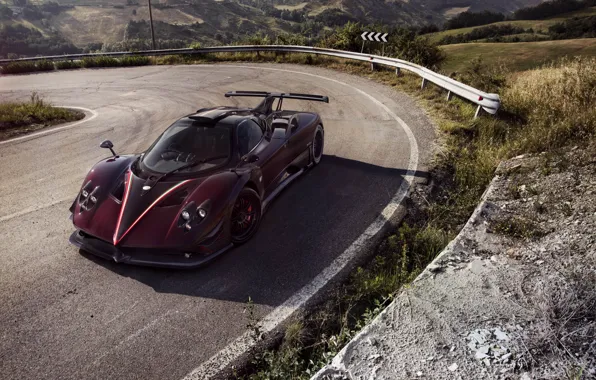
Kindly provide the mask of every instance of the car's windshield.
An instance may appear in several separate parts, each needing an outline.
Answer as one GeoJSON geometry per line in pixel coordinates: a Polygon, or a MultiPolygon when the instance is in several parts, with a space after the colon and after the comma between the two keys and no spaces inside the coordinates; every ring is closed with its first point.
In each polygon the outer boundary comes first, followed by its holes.
{"type": "Polygon", "coordinates": [[[183,118],[170,126],[145,154],[142,161],[147,168],[153,171],[163,173],[171,171],[192,162],[205,162],[185,169],[194,172],[207,170],[223,164],[228,160],[231,150],[231,128],[225,125],[206,126],[204,123],[187,118],[183,118]]]}

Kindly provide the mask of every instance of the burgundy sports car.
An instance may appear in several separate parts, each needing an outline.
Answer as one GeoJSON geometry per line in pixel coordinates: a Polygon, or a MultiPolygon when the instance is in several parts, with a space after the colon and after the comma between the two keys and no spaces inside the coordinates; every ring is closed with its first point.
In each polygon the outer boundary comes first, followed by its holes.
{"type": "Polygon", "coordinates": [[[121,263],[179,268],[190,268],[205,264],[233,246],[244,243],[253,236],[268,205],[275,196],[308,168],[320,162],[324,146],[324,130],[320,116],[315,113],[282,110],[283,99],[294,99],[327,102],[329,97],[309,94],[234,91],[226,93],[226,97],[236,96],[263,97],[263,101],[255,108],[221,107],[201,109],[176,121],[142,154],[116,155],[111,141],[105,140],[100,147],[110,149],[112,156],[97,163],[87,175],[79,192],[70,209],[76,231],[70,236],[70,242],[84,251],[121,263]]]}

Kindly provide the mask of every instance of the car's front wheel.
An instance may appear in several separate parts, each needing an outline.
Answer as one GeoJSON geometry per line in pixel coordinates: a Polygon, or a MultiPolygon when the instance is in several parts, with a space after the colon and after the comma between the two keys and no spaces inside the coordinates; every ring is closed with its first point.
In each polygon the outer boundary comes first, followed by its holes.
{"type": "Polygon", "coordinates": [[[259,195],[252,189],[248,188],[244,188],[238,196],[234,204],[231,215],[231,233],[232,243],[237,245],[242,244],[249,240],[257,231],[261,218],[261,204],[259,195]]]}
{"type": "Polygon", "coordinates": [[[312,161],[314,165],[317,165],[320,161],[322,157],[323,153],[324,145],[324,131],[322,125],[317,125],[313,139],[312,146],[312,161]]]}

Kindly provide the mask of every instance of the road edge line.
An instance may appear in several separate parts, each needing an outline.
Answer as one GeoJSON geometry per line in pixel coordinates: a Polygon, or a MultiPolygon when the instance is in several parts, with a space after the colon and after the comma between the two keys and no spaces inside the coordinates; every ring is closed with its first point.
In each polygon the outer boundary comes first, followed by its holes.
{"type": "MultiPolygon", "coordinates": [[[[313,280],[273,310],[258,323],[261,331],[265,334],[271,333],[294,313],[300,310],[330,282],[337,276],[355,259],[366,249],[378,234],[398,212],[402,202],[408,194],[418,167],[419,154],[417,141],[410,127],[383,103],[364,91],[347,83],[319,75],[291,70],[239,65],[226,65],[227,67],[256,68],[265,70],[286,72],[311,76],[334,82],[348,87],[366,97],[382,109],[393,118],[407,135],[410,148],[410,153],[407,172],[402,183],[388,205],[384,208],[382,212],[350,246],[327,267],[320,272],[313,280]]],[[[207,379],[215,376],[230,366],[244,354],[257,346],[259,342],[255,342],[250,331],[245,331],[242,335],[186,375],[182,380],[192,380],[207,379]]]]}
{"type": "Polygon", "coordinates": [[[83,119],[63,126],[47,129],[37,132],[17,137],[2,141],[0,141],[0,146],[3,145],[33,138],[49,134],[56,133],[60,131],[69,129],[94,119],[99,115],[96,111],[84,107],[70,106],[53,106],[59,108],[63,108],[81,110],[90,113],[91,115],[90,117],[86,117],[83,119]]]}

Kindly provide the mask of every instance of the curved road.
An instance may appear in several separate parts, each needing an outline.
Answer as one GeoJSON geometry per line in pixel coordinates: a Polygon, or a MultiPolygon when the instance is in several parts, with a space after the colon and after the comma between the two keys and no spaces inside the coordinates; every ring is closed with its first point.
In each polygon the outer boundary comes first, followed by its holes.
{"type": "MultiPolygon", "coordinates": [[[[409,97],[367,80],[319,68],[283,65],[208,65],[200,66],[157,66],[134,68],[67,71],[0,78],[0,97],[4,100],[25,99],[35,90],[54,104],[89,108],[88,120],[78,125],[0,144],[0,327],[0,379],[180,379],[230,345],[245,332],[247,321],[245,310],[249,296],[254,302],[257,318],[269,314],[314,280],[339,257],[379,216],[403,186],[407,168],[418,161],[416,176],[422,177],[433,136],[433,126],[409,97]],[[97,146],[105,138],[113,140],[116,152],[141,152],[176,118],[202,107],[223,104],[247,104],[257,100],[223,98],[226,91],[240,89],[302,92],[329,95],[331,104],[300,102],[293,106],[320,112],[326,126],[326,154],[320,166],[310,171],[279,196],[265,216],[258,234],[247,244],[233,250],[203,269],[182,272],[119,265],[86,255],[67,244],[72,228],[67,211],[88,169],[108,153],[97,146]],[[409,145],[414,138],[419,152],[409,145]]],[[[193,375],[201,378],[200,370],[193,375]]]]}

